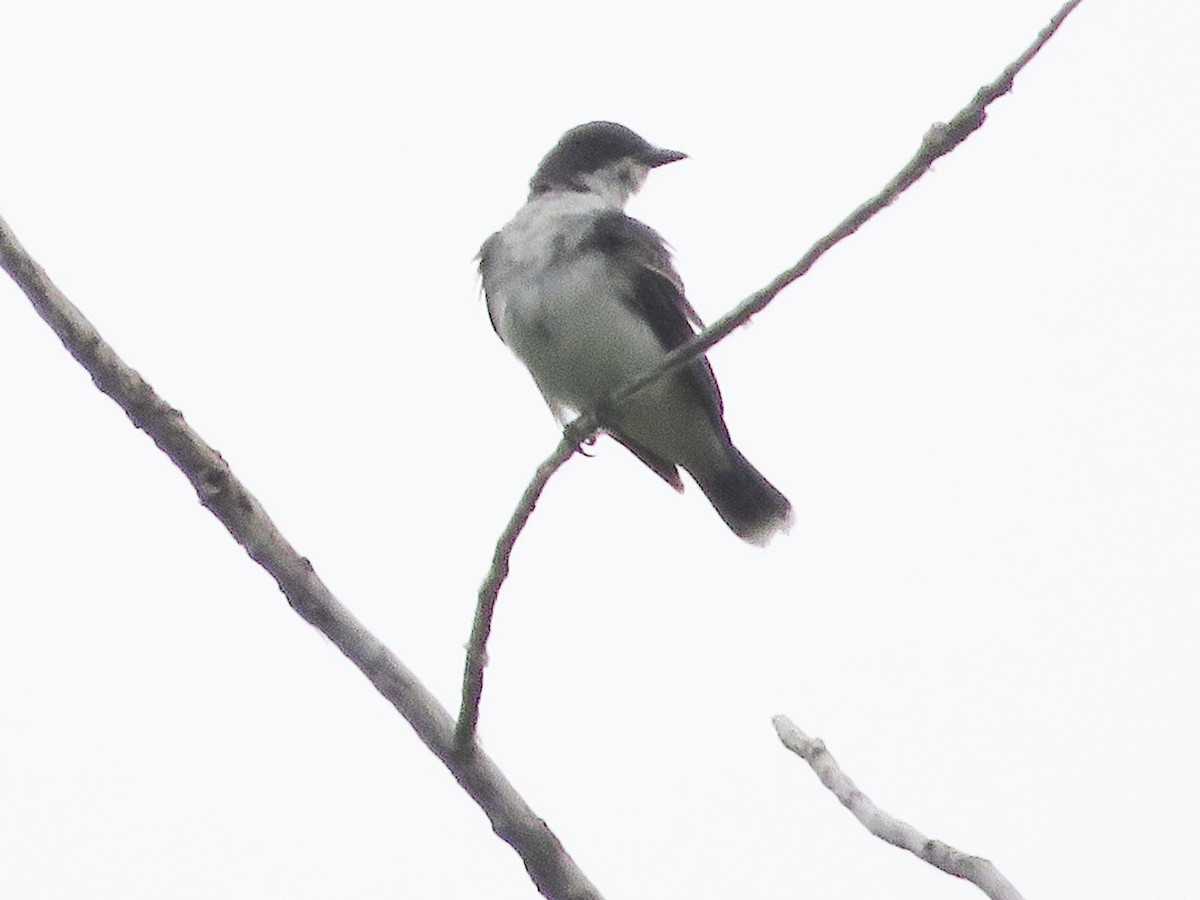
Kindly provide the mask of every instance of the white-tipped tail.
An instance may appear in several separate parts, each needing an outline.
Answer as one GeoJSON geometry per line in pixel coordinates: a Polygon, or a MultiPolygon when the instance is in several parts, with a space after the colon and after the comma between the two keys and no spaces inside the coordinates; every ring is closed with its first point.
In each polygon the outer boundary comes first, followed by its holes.
{"type": "Polygon", "coordinates": [[[738,537],[747,542],[759,546],[766,546],[777,533],[788,531],[793,521],[791,503],[735,448],[730,448],[729,465],[719,470],[691,473],[721,518],[738,537]]]}

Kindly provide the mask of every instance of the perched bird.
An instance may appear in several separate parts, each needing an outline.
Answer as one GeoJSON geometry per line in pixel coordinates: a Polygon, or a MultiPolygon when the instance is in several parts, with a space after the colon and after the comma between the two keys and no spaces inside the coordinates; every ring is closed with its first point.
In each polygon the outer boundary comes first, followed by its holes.
{"type": "MultiPolygon", "coordinates": [[[[704,327],[688,301],[664,240],[651,228],[625,214],[624,206],[653,168],[687,158],[684,153],[657,148],[626,127],[612,122],[593,122],[568,130],[541,162],[531,180],[529,198],[513,219],[483,244],[478,264],[490,319],[497,334],[526,366],[558,421],[565,424],[571,414],[595,409],[617,388],[650,368],[704,327]]],[[[707,358],[702,356],[609,409],[599,409],[601,427],[679,492],[684,489],[677,466],[693,477],[726,524],[743,540],[762,546],[791,523],[791,506],[785,497],[733,446],[724,420],[721,396],[707,358]]]]}

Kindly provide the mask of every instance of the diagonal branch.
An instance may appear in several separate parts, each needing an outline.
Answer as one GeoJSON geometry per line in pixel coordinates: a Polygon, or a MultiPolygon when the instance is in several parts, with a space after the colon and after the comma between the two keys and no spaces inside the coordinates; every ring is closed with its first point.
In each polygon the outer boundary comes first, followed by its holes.
{"type": "Polygon", "coordinates": [[[494,832],[518,852],[541,895],[556,900],[600,900],[601,895],[575,864],[546,824],[532,811],[491,760],[475,747],[471,754],[456,754],[451,716],[405,665],[336,599],[305,558],[301,557],[275,526],[257,500],[235,476],[222,456],[185,423],[183,415],[160,398],[141,376],[123,362],[76,307],[61,292],[28,254],[0,217],[0,262],[76,360],[88,371],[97,387],[119,404],[136,427],[144,431],[192,483],[202,504],[219,520],[247,553],[275,579],[294,611],[327,636],[399,712],[490,819],[494,832]]]}
{"type": "Polygon", "coordinates": [[[568,429],[553,453],[539,466],[512,515],[497,544],[491,568],[479,592],[479,598],[467,649],[462,701],[454,735],[455,743],[461,752],[466,752],[471,745],[477,726],[486,660],[486,644],[490,633],[496,599],[509,570],[509,559],[517,538],[532,514],[541,493],[549,479],[576,451],[580,440],[576,440],[568,429]]]}
{"type": "Polygon", "coordinates": [[[916,154],[877,194],[863,203],[809,249],[795,265],[780,274],[768,284],[748,297],[695,337],[671,352],[657,365],[615,392],[607,402],[612,405],[625,399],[667,374],[680,368],[697,355],[708,350],[765,308],[782,290],[806,274],[822,255],[856,231],[925,174],[936,160],[952,151],[985,122],[987,105],[1011,90],[1015,77],[1058,29],[1067,16],[1083,0],[1070,0],[1056,14],[1031,45],[991,83],[979,89],[971,102],[946,123],[935,123],[926,133],[916,154]]]}
{"type": "Polygon", "coordinates": [[[915,828],[878,808],[841,769],[820,740],[810,738],[785,716],[778,715],[772,721],[783,745],[806,761],[824,784],[855,816],[871,834],[899,848],[907,850],[926,862],[945,872],[973,883],[992,900],[1022,900],[1020,893],[988,860],[966,854],[939,841],[929,839],[915,828]]]}
{"type": "MultiPolygon", "coordinates": [[[[665,356],[659,363],[615,391],[604,403],[606,407],[614,406],[708,350],[765,308],[782,290],[806,274],[820,257],[867,222],[925,174],[936,160],[952,151],[985,122],[987,105],[1010,91],[1015,77],[1054,34],[1068,15],[1083,0],[1070,0],[1058,11],[1033,43],[992,82],[980,88],[971,101],[947,123],[936,123],[927,131],[915,156],[878,193],[863,203],[816,243],[797,262],[700,333],[665,356]]],[[[550,476],[570,457],[565,444],[573,440],[572,451],[599,429],[595,414],[589,411],[569,424],[562,442],[551,458],[560,460],[547,471],[548,460],[539,469],[498,542],[492,565],[481,589],[472,634],[468,644],[464,676],[463,699],[455,738],[465,747],[472,738],[477,721],[486,655],[486,642],[498,593],[508,571],[510,553],[550,476]]]]}

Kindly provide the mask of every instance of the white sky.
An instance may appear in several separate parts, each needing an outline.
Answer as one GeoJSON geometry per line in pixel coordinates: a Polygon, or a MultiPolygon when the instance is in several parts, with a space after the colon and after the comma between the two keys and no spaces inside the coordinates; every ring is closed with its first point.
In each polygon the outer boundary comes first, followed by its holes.
{"type": "MultiPolygon", "coordinates": [[[[607,897],[964,898],[978,892],[869,837],[773,735],[775,712],[822,738],[868,795],[932,836],[992,859],[1028,897],[1174,897],[1200,838],[1197,710],[1200,478],[1197,247],[1196,13],[1191,4],[1118,4],[1087,0],[991,112],[985,128],[712,355],[738,445],[795,503],[796,528],[765,552],[736,542],[693,486],[679,498],[611,441],[556,476],[517,550],[498,614],[481,726],[485,747],[607,897]]],[[[929,124],[949,117],[1031,41],[1059,0],[692,4],[511,4],[8,2],[0,32],[0,215],[113,345],[220,450],[337,594],[454,709],[474,594],[503,521],[557,432],[528,376],[492,334],[475,282],[472,254],[520,206],[534,165],[566,127],[612,118],[692,158],[655,174],[631,209],[670,239],[695,306],[713,319],[790,263],[906,162],[929,124]]],[[[0,283],[0,497],[0,723],[0,896],[18,898],[535,897],[520,862],[409,729],[202,510],[184,479],[89,381],[7,279],[0,283]]]]}

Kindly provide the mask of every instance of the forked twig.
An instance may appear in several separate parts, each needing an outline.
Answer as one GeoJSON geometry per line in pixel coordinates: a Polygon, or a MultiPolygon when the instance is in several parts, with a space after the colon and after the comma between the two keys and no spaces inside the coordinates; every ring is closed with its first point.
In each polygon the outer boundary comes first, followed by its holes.
{"type": "MultiPolygon", "coordinates": [[[[1058,11],[1034,42],[991,83],[979,89],[972,100],[947,123],[936,123],[927,131],[915,156],[875,195],[867,200],[812,246],[797,263],[734,307],[731,311],[684,344],[667,354],[658,364],[614,392],[605,402],[606,407],[614,406],[711,348],[763,309],[785,288],[802,277],[828,250],[853,233],[922,177],[939,158],[951,152],[985,122],[987,105],[1011,90],[1015,77],[1055,33],[1065,19],[1083,0],[1071,0],[1058,11]]],[[[596,418],[589,412],[568,425],[564,438],[552,456],[538,470],[498,542],[492,563],[481,589],[464,668],[463,698],[455,738],[464,750],[473,737],[479,714],[487,641],[498,593],[509,568],[509,555],[550,476],[568,459],[581,442],[596,433],[596,418]],[[560,460],[547,472],[546,465],[555,458],[560,460]],[[565,443],[574,440],[569,450],[565,443]]]]}

